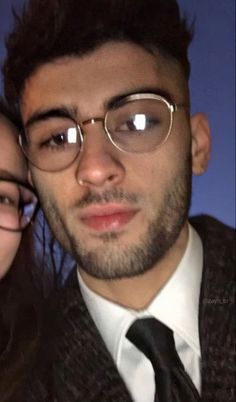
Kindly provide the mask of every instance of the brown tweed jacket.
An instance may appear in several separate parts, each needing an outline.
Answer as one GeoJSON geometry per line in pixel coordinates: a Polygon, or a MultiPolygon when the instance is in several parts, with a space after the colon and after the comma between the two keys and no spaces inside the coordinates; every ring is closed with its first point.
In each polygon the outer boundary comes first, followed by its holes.
{"type": "MultiPolygon", "coordinates": [[[[62,290],[53,306],[54,316],[50,313],[47,330],[40,355],[40,363],[33,374],[22,402],[132,402],[131,398],[88,312],[80,293],[75,272],[73,272],[67,284],[62,290]]],[[[234,387],[235,383],[235,349],[234,345],[235,325],[234,286],[235,278],[234,274],[235,258],[234,230],[210,217],[204,216],[192,218],[191,222],[202,238],[204,249],[204,269],[201,289],[199,319],[199,324],[202,358],[202,402],[231,402],[235,401],[234,387]]]]}

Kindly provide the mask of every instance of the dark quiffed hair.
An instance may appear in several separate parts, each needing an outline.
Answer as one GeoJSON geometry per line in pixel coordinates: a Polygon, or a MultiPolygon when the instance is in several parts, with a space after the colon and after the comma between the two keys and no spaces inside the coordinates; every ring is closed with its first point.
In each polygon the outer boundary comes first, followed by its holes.
{"type": "Polygon", "coordinates": [[[21,16],[15,15],[15,28],[6,40],[7,58],[3,67],[3,73],[5,80],[5,94],[9,100],[14,101],[19,98],[24,87],[25,81],[40,65],[63,56],[80,56],[91,51],[108,41],[128,41],[140,45],[152,53],[156,48],[164,54],[173,58],[179,62],[187,80],[190,73],[190,67],[187,54],[188,46],[192,38],[192,28],[187,26],[185,19],[181,17],[179,7],[175,0],[37,0],[27,0],[21,16]]]}

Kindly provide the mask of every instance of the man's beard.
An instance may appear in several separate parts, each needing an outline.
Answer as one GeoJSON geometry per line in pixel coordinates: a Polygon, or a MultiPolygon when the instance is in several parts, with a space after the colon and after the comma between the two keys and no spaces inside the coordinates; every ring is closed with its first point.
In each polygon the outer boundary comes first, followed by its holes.
{"type": "MultiPolygon", "coordinates": [[[[176,241],[188,216],[191,199],[191,186],[192,182],[191,163],[191,155],[189,155],[178,174],[173,178],[163,199],[161,208],[154,215],[147,225],[147,229],[135,245],[129,245],[121,244],[119,240],[120,234],[116,232],[103,233],[99,235],[100,246],[92,250],[83,241],[83,233],[74,235],[65,224],[61,214],[53,204],[44,196],[41,201],[51,227],[54,234],[65,248],[74,258],[81,269],[91,276],[105,280],[127,278],[142,274],[153,268],[166,254],[176,241]],[[62,235],[57,236],[58,232],[62,235]]],[[[85,199],[79,202],[80,206],[85,206],[90,205],[95,202],[107,202],[127,200],[131,202],[135,202],[135,194],[131,194],[127,195],[121,191],[115,189],[100,195],[89,193],[85,199]]]]}

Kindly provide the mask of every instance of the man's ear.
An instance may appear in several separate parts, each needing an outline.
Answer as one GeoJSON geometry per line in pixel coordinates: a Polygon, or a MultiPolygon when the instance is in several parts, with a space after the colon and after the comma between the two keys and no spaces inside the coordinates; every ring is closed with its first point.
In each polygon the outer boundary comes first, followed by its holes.
{"type": "Polygon", "coordinates": [[[191,117],[191,122],[192,144],[192,172],[197,175],[203,174],[207,168],[210,155],[211,145],[210,131],[209,124],[208,120],[205,114],[201,113],[197,113],[191,117]]]}

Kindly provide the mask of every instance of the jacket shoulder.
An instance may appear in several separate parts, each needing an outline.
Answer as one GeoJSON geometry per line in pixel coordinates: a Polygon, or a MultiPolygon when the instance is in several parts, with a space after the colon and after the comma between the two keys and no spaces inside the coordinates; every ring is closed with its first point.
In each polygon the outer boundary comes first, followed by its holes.
{"type": "Polygon", "coordinates": [[[194,216],[189,219],[190,224],[195,228],[202,240],[205,250],[209,253],[214,252],[215,255],[223,254],[221,257],[225,256],[235,262],[235,236],[236,232],[235,229],[227,225],[215,218],[207,215],[197,215],[199,216],[194,216]]]}
{"type": "Polygon", "coordinates": [[[214,218],[207,216],[198,216],[190,219],[190,222],[198,233],[202,240],[204,255],[204,261],[200,300],[199,323],[200,337],[202,360],[201,364],[202,370],[202,395],[204,395],[204,401],[211,402],[229,402],[234,400],[235,370],[235,357],[234,353],[235,329],[235,230],[214,218]]]}

